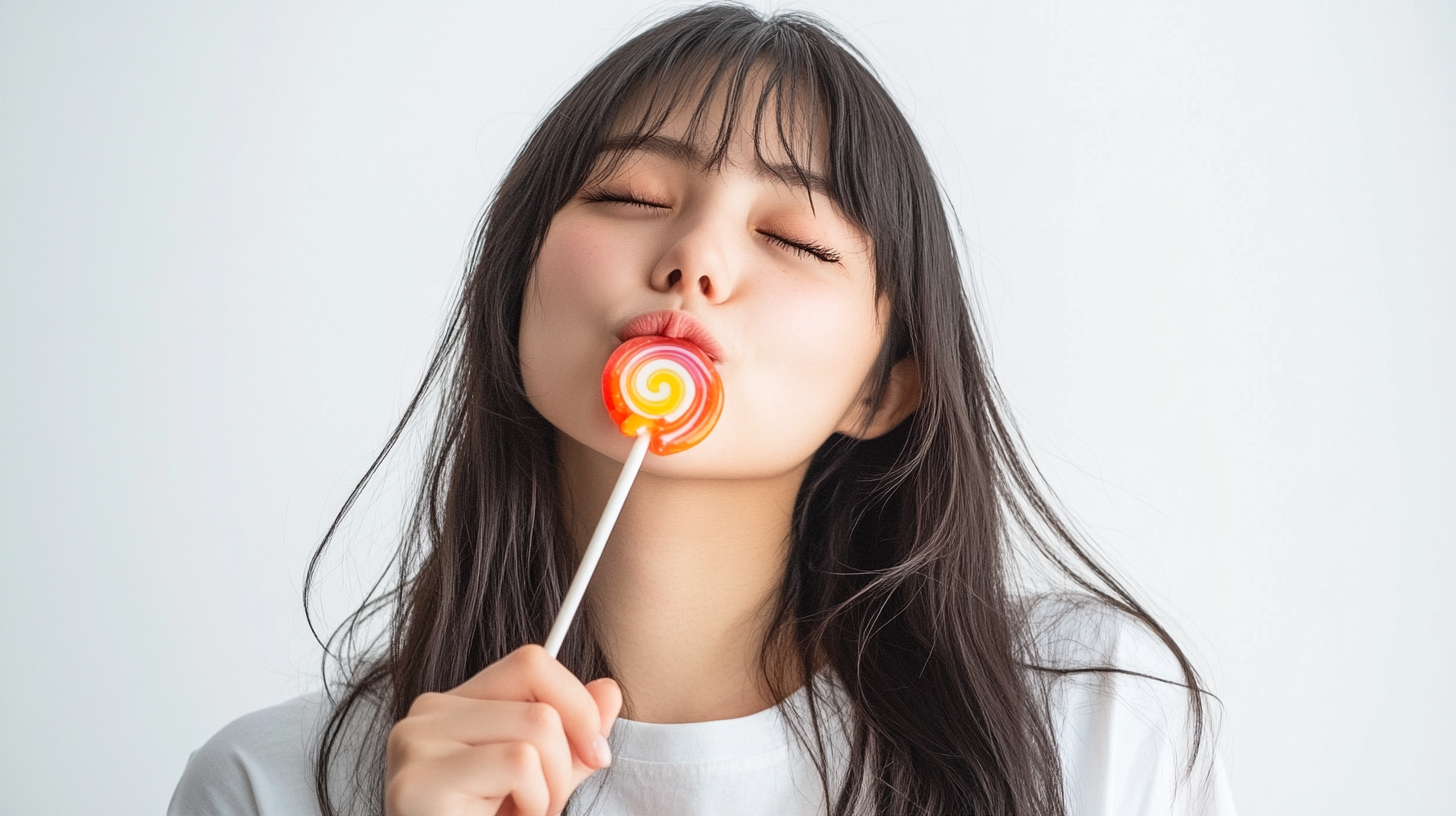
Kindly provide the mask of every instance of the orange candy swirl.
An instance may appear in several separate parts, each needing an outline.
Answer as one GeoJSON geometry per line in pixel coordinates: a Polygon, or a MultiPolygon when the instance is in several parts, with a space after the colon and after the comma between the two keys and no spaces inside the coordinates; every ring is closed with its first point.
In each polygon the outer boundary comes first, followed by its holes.
{"type": "Polygon", "coordinates": [[[650,450],[657,455],[666,455],[684,450],[700,442],[711,432],[722,410],[723,394],[721,379],[708,356],[695,345],[683,339],[652,335],[632,338],[620,345],[607,361],[602,380],[604,402],[611,417],[625,435],[636,437],[643,427],[651,434],[650,450]]]}

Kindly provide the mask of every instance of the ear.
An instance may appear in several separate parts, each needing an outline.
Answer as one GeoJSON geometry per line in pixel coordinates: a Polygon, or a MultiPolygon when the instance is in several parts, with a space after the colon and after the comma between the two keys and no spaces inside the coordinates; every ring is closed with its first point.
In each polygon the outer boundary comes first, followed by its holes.
{"type": "Polygon", "coordinates": [[[907,357],[893,366],[878,409],[871,416],[872,396],[863,396],[859,398],[841,420],[835,431],[857,439],[874,439],[892,430],[920,406],[922,391],[918,365],[914,359],[907,357]]]}

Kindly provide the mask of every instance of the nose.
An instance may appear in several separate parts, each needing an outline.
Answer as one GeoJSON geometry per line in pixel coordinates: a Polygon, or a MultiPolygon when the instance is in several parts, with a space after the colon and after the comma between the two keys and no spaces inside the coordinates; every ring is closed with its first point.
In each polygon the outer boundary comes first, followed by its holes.
{"type": "Polygon", "coordinates": [[[683,233],[660,259],[652,272],[651,283],[653,289],[662,292],[676,292],[685,300],[701,299],[711,303],[719,303],[731,296],[736,277],[732,271],[727,244],[727,230],[721,225],[705,222],[693,226],[683,233]]]}

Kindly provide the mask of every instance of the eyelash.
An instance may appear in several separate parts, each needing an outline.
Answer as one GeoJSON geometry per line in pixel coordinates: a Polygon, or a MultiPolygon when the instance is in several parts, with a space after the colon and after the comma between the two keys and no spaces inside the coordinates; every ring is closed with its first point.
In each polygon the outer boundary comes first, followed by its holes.
{"type": "Polygon", "coordinates": [[[665,209],[666,205],[656,203],[637,198],[629,194],[612,192],[601,190],[589,190],[582,193],[583,200],[594,203],[606,202],[619,203],[650,209],[665,209]]]}
{"type": "Polygon", "coordinates": [[[841,256],[833,250],[816,243],[791,241],[775,234],[760,231],[759,233],[769,240],[806,257],[812,257],[826,263],[837,263],[841,260],[841,256]]]}
{"type": "MultiPolygon", "coordinates": [[[[829,248],[813,242],[803,242],[790,240],[776,234],[760,231],[758,232],[768,240],[805,257],[811,257],[826,263],[838,263],[841,259],[840,254],[829,248]]],[[[594,203],[608,202],[625,204],[652,210],[667,209],[666,205],[659,204],[634,197],[630,194],[613,192],[598,189],[583,192],[582,196],[583,200],[594,203]]]]}

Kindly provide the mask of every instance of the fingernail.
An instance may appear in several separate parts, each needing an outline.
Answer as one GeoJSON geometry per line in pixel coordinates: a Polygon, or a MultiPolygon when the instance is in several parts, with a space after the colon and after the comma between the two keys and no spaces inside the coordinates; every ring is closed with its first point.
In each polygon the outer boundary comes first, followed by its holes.
{"type": "Polygon", "coordinates": [[[601,736],[597,736],[594,742],[594,747],[597,753],[598,767],[605,767],[610,765],[612,761],[612,752],[606,739],[601,736]]]}

